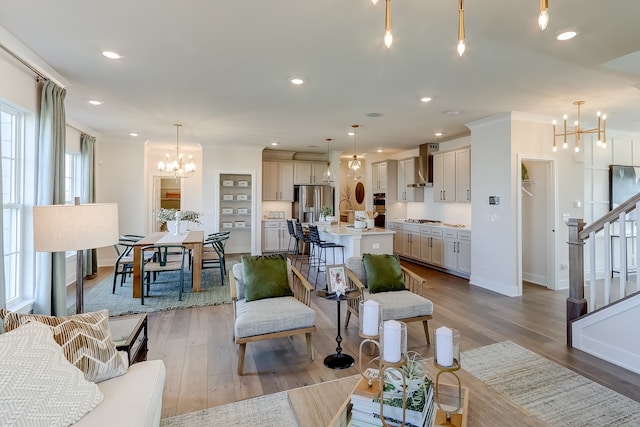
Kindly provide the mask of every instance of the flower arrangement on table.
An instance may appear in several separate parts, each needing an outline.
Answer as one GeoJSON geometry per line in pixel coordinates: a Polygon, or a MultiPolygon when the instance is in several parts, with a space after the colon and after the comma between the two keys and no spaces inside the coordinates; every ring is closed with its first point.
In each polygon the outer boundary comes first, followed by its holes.
{"type": "Polygon", "coordinates": [[[170,221],[174,221],[178,219],[182,221],[187,221],[192,222],[197,224],[201,224],[201,213],[191,210],[181,210],[161,208],[160,210],[154,212],[155,218],[163,224],[170,221]],[[175,217],[179,214],[179,218],[175,217]]]}

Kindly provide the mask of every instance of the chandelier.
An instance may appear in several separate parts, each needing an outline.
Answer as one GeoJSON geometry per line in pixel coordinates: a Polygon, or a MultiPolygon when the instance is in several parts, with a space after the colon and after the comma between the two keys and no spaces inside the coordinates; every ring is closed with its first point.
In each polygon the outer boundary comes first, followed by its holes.
{"type": "Polygon", "coordinates": [[[597,113],[597,127],[590,129],[583,129],[580,127],[581,107],[586,101],[576,101],[572,104],[577,106],[577,119],[574,123],[574,130],[567,130],[567,121],[568,117],[565,113],[563,117],[563,131],[559,133],[556,133],[556,128],[557,122],[553,119],[553,134],[554,138],[553,143],[553,151],[557,152],[557,147],[556,140],[558,136],[563,138],[562,148],[566,149],[568,146],[567,136],[575,136],[575,144],[574,148],[575,152],[580,152],[580,140],[582,134],[597,134],[597,147],[606,148],[606,122],[607,116],[599,111],[597,113]]]}
{"type": "Polygon", "coordinates": [[[327,182],[329,183],[334,182],[334,176],[331,170],[330,155],[329,147],[330,143],[332,140],[332,138],[326,138],[327,146],[327,166],[323,174],[322,182],[327,182]]]}
{"type": "Polygon", "coordinates": [[[356,180],[362,179],[364,177],[362,165],[356,154],[357,150],[357,130],[359,127],[358,123],[352,125],[353,130],[354,142],[354,153],[351,160],[349,160],[348,165],[348,170],[347,177],[356,180]]]}
{"type": "Polygon", "coordinates": [[[190,177],[196,170],[196,166],[192,156],[190,154],[186,162],[180,152],[179,139],[179,128],[183,125],[179,124],[173,124],[176,128],[176,151],[174,159],[167,153],[164,159],[161,159],[158,163],[157,167],[158,171],[173,175],[177,179],[190,177]]]}

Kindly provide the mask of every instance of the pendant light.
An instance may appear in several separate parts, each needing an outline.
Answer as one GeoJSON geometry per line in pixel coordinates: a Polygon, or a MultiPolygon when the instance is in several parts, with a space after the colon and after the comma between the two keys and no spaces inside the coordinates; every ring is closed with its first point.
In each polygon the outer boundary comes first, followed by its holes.
{"type": "Polygon", "coordinates": [[[384,41],[387,48],[390,48],[393,40],[393,38],[391,30],[391,11],[390,0],[386,0],[385,26],[385,30],[384,41]]]}
{"type": "Polygon", "coordinates": [[[358,123],[352,125],[353,130],[354,142],[354,153],[351,160],[349,160],[348,165],[348,171],[347,176],[352,179],[357,180],[361,179],[364,177],[362,165],[360,160],[358,160],[357,154],[357,130],[359,127],[358,123]]]}
{"type": "Polygon", "coordinates": [[[334,182],[334,176],[331,170],[330,155],[329,147],[330,143],[332,140],[332,138],[326,138],[325,140],[327,143],[327,166],[325,172],[324,170],[322,181],[325,182],[329,183],[334,182]]]}
{"type": "Polygon", "coordinates": [[[549,21],[548,6],[548,0],[540,0],[540,13],[538,19],[538,24],[541,31],[544,31],[547,27],[549,21]]]}
{"type": "Polygon", "coordinates": [[[458,40],[457,51],[460,57],[464,54],[466,48],[465,44],[464,23],[464,9],[463,0],[459,0],[459,21],[458,36],[458,40]]]}

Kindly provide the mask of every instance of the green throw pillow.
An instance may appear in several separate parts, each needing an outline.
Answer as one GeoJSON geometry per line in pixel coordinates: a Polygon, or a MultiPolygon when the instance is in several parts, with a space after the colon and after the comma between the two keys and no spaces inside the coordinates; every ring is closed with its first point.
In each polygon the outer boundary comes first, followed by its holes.
{"type": "Polygon", "coordinates": [[[371,293],[376,293],[381,292],[406,290],[405,286],[399,258],[393,255],[383,254],[379,255],[373,254],[363,254],[363,262],[366,274],[368,287],[371,293]]]}
{"type": "Polygon", "coordinates": [[[293,293],[289,286],[287,271],[287,262],[286,255],[282,254],[273,254],[275,255],[257,256],[242,256],[243,275],[243,279],[245,291],[245,298],[247,302],[267,298],[289,296],[293,296],[293,293]]]}

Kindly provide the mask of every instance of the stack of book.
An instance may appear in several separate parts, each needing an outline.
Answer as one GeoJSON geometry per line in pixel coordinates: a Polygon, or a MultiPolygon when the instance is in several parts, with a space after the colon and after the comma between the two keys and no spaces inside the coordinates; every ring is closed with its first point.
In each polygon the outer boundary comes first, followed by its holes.
{"type": "MultiPolygon", "coordinates": [[[[351,396],[351,425],[357,427],[382,426],[380,415],[380,381],[374,380],[370,387],[364,378],[359,381],[351,396]]],[[[406,426],[421,427],[433,425],[435,412],[433,397],[433,385],[431,380],[427,378],[417,391],[408,394],[406,404],[405,418],[406,426]]],[[[400,426],[403,420],[402,399],[402,392],[385,392],[383,414],[387,425],[400,426]]],[[[390,384],[385,382],[385,390],[390,389],[390,384]]]]}

